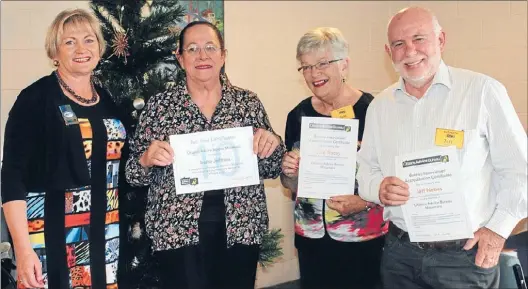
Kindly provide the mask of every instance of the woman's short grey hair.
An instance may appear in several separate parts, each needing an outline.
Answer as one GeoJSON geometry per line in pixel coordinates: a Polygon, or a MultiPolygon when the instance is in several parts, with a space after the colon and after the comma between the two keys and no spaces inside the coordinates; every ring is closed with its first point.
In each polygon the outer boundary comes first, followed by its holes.
{"type": "Polygon", "coordinates": [[[89,25],[92,29],[98,41],[100,56],[104,54],[106,47],[106,43],[103,36],[100,23],[96,17],[88,11],[81,9],[73,9],[71,10],[65,10],[58,14],[50,26],[47,33],[45,43],[45,47],[47,55],[50,59],[54,59],[58,53],[59,41],[60,43],[65,26],[70,25],[89,25]]]}
{"type": "Polygon", "coordinates": [[[297,48],[297,60],[300,61],[302,55],[313,52],[318,51],[329,49],[333,52],[334,57],[341,58],[347,58],[349,51],[349,47],[348,43],[339,29],[331,27],[318,27],[308,32],[302,36],[298,43],[297,48]]]}

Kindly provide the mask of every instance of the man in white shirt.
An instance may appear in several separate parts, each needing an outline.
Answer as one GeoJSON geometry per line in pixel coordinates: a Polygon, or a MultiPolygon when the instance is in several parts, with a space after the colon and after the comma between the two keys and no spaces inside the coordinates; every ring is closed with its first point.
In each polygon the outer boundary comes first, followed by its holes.
{"type": "Polygon", "coordinates": [[[498,259],[505,240],[519,221],[527,216],[527,137],[503,85],[489,76],[466,70],[447,66],[440,57],[445,44],[445,34],[436,18],[430,11],[423,8],[411,7],[398,12],[391,20],[388,27],[388,43],[385,47],[401,79],[380,93],[369,106],[362,146],[358,156],[359,169],[358,173],[359,193],[363,199],[385,205],[384,218],[391,222],[383,254],[382,269],[383,282],[386,288],[492,288],[498,286],[498,259]],[[458,130],[463,136],[463,146],[457,150],[462,181],[459,192],[465,196],[468,215],[475,237],[468,239],[421,243],[410,242],[401,207],[409,198],[409,188],[407,184],[395,176],[395,156],[435,148],[436,129],[458,130]]]}

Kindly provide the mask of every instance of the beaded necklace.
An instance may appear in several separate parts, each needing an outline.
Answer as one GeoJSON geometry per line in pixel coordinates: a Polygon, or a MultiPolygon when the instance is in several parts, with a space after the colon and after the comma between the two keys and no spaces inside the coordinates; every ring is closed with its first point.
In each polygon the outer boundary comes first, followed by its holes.
{"type": "Polygon", "coordinates": [[[90,81],[92,93],[92,97],[91,99],[87,99],[82,97],[77,94],[66,84],[57,71],[54,71],[55,76],[56,76],[59,83],[62,87],[72,95],[76,98],[75,99],[84,104],[92,104],[98,101],[98,97],[93,81],[90,81]]]}

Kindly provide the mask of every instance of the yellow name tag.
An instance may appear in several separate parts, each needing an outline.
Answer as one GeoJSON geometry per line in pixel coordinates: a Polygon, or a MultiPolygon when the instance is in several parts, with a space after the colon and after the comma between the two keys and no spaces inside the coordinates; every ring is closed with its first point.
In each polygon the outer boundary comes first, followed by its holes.
{"type": "Polygon", "coordinates": [[[352,105],[350,105],[331,111],[331,117],[334,118],[346,118],[351,119],[355,118],[354,110],[353,109],[352,105]]]}
{"type": "Polygon", "coordinates": [[[458,149],[462,149],[464,142],[464,131],[453,130],[437,128],[436,130],[435,141],[435,145],[440,146],[456,146],[458,149]]]}

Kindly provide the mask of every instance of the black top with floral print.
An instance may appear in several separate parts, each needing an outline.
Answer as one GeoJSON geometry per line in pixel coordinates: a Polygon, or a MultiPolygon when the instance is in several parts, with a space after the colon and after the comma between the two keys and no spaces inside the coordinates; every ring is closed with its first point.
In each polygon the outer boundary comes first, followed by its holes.
{"type": "MultiPolygon", "coordinates": [[[[139,163],[139,158],[147,149],[153,140],[168,141],[170,135],[181,134],[237,127],[251,126],[255,129],[262,128],[274,133],[263,105],[254,92],[231,85],[226,75],[222,74],[220,78],[222,85],[222,96],[210,121],[202,114],[198,107],[191,99],[187,89],[185,76],[181,76],[172,88],[150,98],[140,117],[135,134],[130,144],[131,153],[126,165],[126,178],[131,185],[140,186],[150,185],[145,220],[147,233],[153,242],[153,250],[156,251],[179,248],[185,246],[199,244],[198,224],[204,193],[176,195],[174,181],[173,169],[171,165],[164,167],[153,167],[146,172],[139,163]]],[[[261,179],[260,185],[224,189],[224,202],[226,210],[226,227],[228,248],[237,243],[248,245],[261,244],[263,235],[268,230],[268,218],[263,179],[277,178],[281,170],[281,160],[286,148],[281,138],[280,144],[269,158],[259,160],[258,167],[261,179]]]]}

